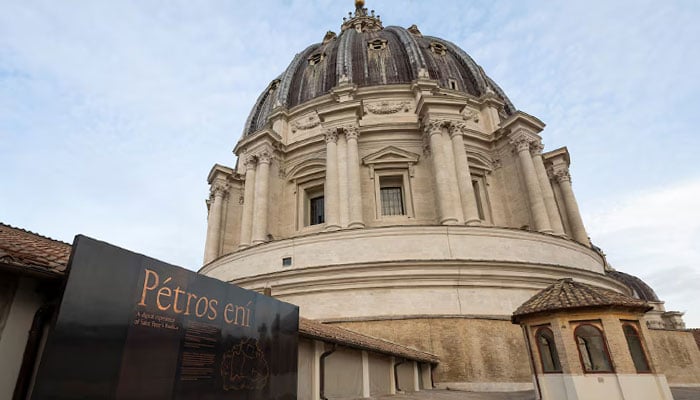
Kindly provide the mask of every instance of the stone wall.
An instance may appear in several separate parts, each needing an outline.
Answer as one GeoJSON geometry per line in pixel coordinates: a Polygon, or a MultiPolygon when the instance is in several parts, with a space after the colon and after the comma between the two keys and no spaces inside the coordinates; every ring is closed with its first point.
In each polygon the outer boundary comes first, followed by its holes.
{"type": "Polygon", "coordinates": [[[700,351],[697,346],[691,332],[687,331],[667,330],[652,330],[648,330],[651,341],[651,346],[653,346],[652,356],[659,372],[665,374],[670,385],[700,385],[700,351]]]}
{"type": "Polygon", "coordinates": [[[434,372],[435,383],[448,382],[514,382],[531,383],[530,368],[521,328],[503,320],[444,318],[414,319],[350,322],[337,323],[346,328],[372,336],[382,338],[439,355],[441,362],[434,372]]]}

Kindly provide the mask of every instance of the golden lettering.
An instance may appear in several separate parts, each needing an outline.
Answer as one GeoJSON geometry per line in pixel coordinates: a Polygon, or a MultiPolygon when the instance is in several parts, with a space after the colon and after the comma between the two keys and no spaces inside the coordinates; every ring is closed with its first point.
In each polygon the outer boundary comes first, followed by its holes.
{"type": "Polygon", "coordinates": [[[235,316],[234,325],[245,325],[245,307],[241,306],[235,306],[235,316]],[[239,310],[241,313],[242,320],[240,324],[239,323],[239,310]]]}
{"type": "Polygon", "coordinates": [[[212,298],[209,302],[209,312],[207,316],[208,320],[215,320],[217,316],[217,311],[216,307],[218,304],[218,300],[212,298]]]}
{"type": "Polygon", "coordinates": [[[208,306],[208,298],[203,296],[198,300],[195,306],[195,315],[200,318],[204,316],[207,312],[208,306]],[[200,303],[201,305],[203,301],[203,305],[204,303],[203,309],[200,314],[200,303]]]}
{"type": "Polygon", "coordinates": [[[185,294],[185,292],[181,290],[179,286],[174,290],[174,292],[173,311],[178,314],[182,313],[185,310],[181,309],[178,309],[178,300],[179,302],[178,296],[181,292],[181,294],[185,294]]]}
{"type": "Polygon", "coordinates": [[[233,304],[229,303],[227,304],[226,305],[224,311],[224,319],[227,324],[230,324],[234,322],[229,316],[229,312],[231,312],[235,309],[234,308],[233,304]]]}
{"type": "Polygon", "coordinates": [[[185,313],[184,315],[190,315],[190,308],[191,300],[192,298],[197,299],[197,297],[195,294],[191,293],[187,293],[187,303],[185,313]]]}
{"type": "MultiPolygon", "coordinates": [[[[162,311],[168,310],[170,308],[171,304],[167,304],[167,306],[163,306],[161,303],[161,296],[168,298],[172,296],[172,291],[169,287],[162,286],[158,291],[157,293],[156,302],[158,309],[162,311]]],[[[168,277],[163,283],[163,285],[167,284],[172,278],[168,277]]]]}
{"type": "Polygon", "coordinates": [[[137,304],[144,307],[146,304],[145,299],[146,301],[147,292],[154,289],[158,286],[159,282],[159,277],[156,272],[146,268],[145,272],[145,276],[143,286],[142,294],[140,303],[137,304]],[[149,277],[152,276],[156,279],[152,287],[148,285],[149,277]]]}

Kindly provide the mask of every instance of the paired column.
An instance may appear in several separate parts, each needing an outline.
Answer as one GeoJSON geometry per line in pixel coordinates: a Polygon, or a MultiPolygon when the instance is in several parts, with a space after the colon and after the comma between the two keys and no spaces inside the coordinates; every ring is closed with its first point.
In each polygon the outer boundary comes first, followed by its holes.
{"type": "Polygon", "coordinates": [[[450,133],[452,144],[452,148],[454,156],[457,179],[461,201],[461,205],[466,225],[480,225],[481,221],[479,217],[475,194],[472,184],[468,161],[464,146],[463,133],[464,126],[461,124],[453,124],[450,128],[450,133]]]}
{"type": "Polygon", "coordinates": [[[220,253],[221,233],[222,229],[223,207],[224,200],[228,193],[228,186],[224,183],[216,182],[211,186],[210,199],[210,206],[208,218],[208,224],[206,244],[205,249],[204,264],[216,259],[220,253]]]}
{"type": "Polygon", "coordinates": [[[346,135],[339,135],[337,142],[338,170],[339,214],[340,227],[347,227],[349,222],[349,206],[348,191],[349,187],[348,180],[348,159],[346,135]]]}
{"type": "Polygon", "coordinates": [[[339,196],[339,185],[338,162],[337,142],[338,138],[337,129],[326,130],[325,136],[326,144],[326,179],[324,187],[324,207],[326,226],[326,230],[335,230],[340,229],[339,196]]]}
{"type": "Polygon", "coordinates": [[[269,191],[269,169],[272,156],[269,151],[265,150],[257,155],[257,159],[258,163],[255,180],[255,195],[253,216],[252,239],[253,244],[264,243],[267,239],[268,203],[269,191]]]}
{"type": "Polygon", "coordinates": [[[440,224],[447,225],[454,225],[459,223],[459,219],[454,209],[453,202],[451,200],[449,171],[448,167],[453,169],[452,166],[445,165],[447,159],[442,135],[443,121],[429,121],[425,126],[425,134],[429,136],[432,164],[434,176],[434,180],[436,184],[438,209],[440,215],[439,220],[440,224]]]}
{"type": "Polygon", "coordinates": [[[349,228],[364,227],[362,212],[362,202],[360,176],[360,163],[358,145],[359,130],[355,127],[349,127],[345,129],[345,133],[347,144],[347,176],[349,196],[349,228]]]}
{"type": "Polygon", "coordinates": [[[542,193],[532,157],[530,153],[530,144],[533,140],[529,137],[521,134],[510,140],[516,149],[528,197],[532,218],[536,230],[547,233],[551,233],[552,231],[543,198],[542,193]]]}
{"type": "Polygon", "coordinates": [[[584,227],[578,206],[571,185],[571,178],[568,169],[561,168],[553,172],[560,188],[565,209],[566,209],[566,214],[574,240],[586,245],[591,245],[584,227]]]}
{"type": "Polygon", "coordinates": [[[562,222],[556,202],[553,190],[543,162],[542,155],[543,145],[540,143],[535,143],[531,148],[532,158],[541,190],[550,225],[554,234],[559,235],[564,235],[565,233],[562,222]]]}
{"type": "Polygon", "coordinates": [[[248,247],[251,243],[252,228],[254,207],[255,189],[255,180],[256,174],[257,158],[251,156],[246,159],[244,164],[246,169],[245,173],[244,194],[244,200],[240,235],[239,248],[248,247]]]}

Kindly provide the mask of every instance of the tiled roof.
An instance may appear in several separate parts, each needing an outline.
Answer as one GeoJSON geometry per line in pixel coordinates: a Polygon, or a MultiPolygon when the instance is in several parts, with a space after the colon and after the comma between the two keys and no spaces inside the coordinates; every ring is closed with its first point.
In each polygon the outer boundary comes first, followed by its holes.
{"type": "Polygon", "coordinates": [[[24,269],[50,273],[61,274],[65,271],[71,251],[71,245],[67,243],[48,238],[28,231],[0,223],[0,264],[3,264],[24,269]]]}
{"type": "Polygon", "coordinates": [[[362,334],[343,328],[334,325],[324,324],[304,318],[300,318],[299,325],[299,334],[306,337],[355,348],[383,353],[418,361],[423,362],[438,363],[439,359],[436,355],[401,345],[392,342],[362,334]]]}
{"type": "Polygon", "coordinates": [[[634,291],[635,295],[634,297],[647,301],[659,302],[660,301],[657,295],[651,287],[638,277],[616,270],[610,270],[605,273],[629,287],[634,291]]]}
{"type": "Polygon", "coordinates": [[[601,307],[614,307],[630,309],[645,312],[653,308],[644,301],[637,299],[609,290],[574,281],[570,278],[559,280],[536,294],[516,309],[511,319],[516,324],[523,316],[556,311],[581,309],[601,307]]]}

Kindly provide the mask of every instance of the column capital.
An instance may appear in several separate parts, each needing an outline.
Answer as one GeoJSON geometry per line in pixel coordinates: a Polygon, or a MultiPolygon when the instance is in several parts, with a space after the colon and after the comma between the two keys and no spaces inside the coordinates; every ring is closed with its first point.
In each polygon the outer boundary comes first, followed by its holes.
{"type": "Polygon", "coordinates": [[[524,137],[517,137],[519,138],[514,138],[510,140],[510,142],[518,153],[526,151],[529,151],[530,147],[530,141],[528,138],[524,137]]]}
{"type": "Polygon", "coordinates": [[[347,125],[342,127],[343,130],[345,134],[347,140],[354,139],[358,139],[359,135],[360,135],[359,128],[355,125],[347,125]]]}
{"type": "Polygon", "coordinates": [[[271,151],[267,149],[265,149],[257,153],[256,157],[259,164],[270,164],[271,160],[273,156],[271,151]]]}
{"type": "Polygon", "coordinates": [[[568,181],[571,182],[571,177],[568,168],[559,168],[557,169],[552,171],[554,178],[558,182],[568,181]]]}
{"type": "Polygon", "coordinates": [[[544,149],[544,144],[541,142],[532,142],[530,146],[530,151],[532,156],[541,156],[544,149]]]}
{"type": "Polygon", "coordinates": [[[244,166],[246,167],[246,171],[250,169],[254,169],[256,167],[257,163],[257,157],[253,155],[251,155],[244,158],[244,166]]]}
{"type": "Polygon", "coordinates": [[[331,142],[336,143],[338,138],[337,129],[333,128],[335,129],[329,129],[325,130],[324,135],[326,143],[330,143],[331,142]]]}
{"type": "Polygon", "coordinates": [[[450,122],[449,125],[449,133],[451,137],[453,137],[459,135],[459,136],[463,135],[467,128],[467,126],[465,123],[457,122],[450,122]]]}
{"type": "Polygon", "coordinates": [[[431,136],[435,134],[442,134],[442,129],[445,125],[447,121],[440,119],[430,119],[423,122],[423,131],[426,136],[431,136]]]}
{"type": "Polygon", "coordinates": [[[533,133],[527,130],[519,129],[509,135],[509,141],[515,148],[517,152],[525,151],[530,149],[531,144],[539,142],[538,137],[533,133]]]}
{"type": "Polygon", "coordinates": [[[212,198],[215,197],[224,197],[228,194],[229,190],[229,186],[226,182],[217,181],[212,184],[210,190],[210,195],[212,198]]]}

